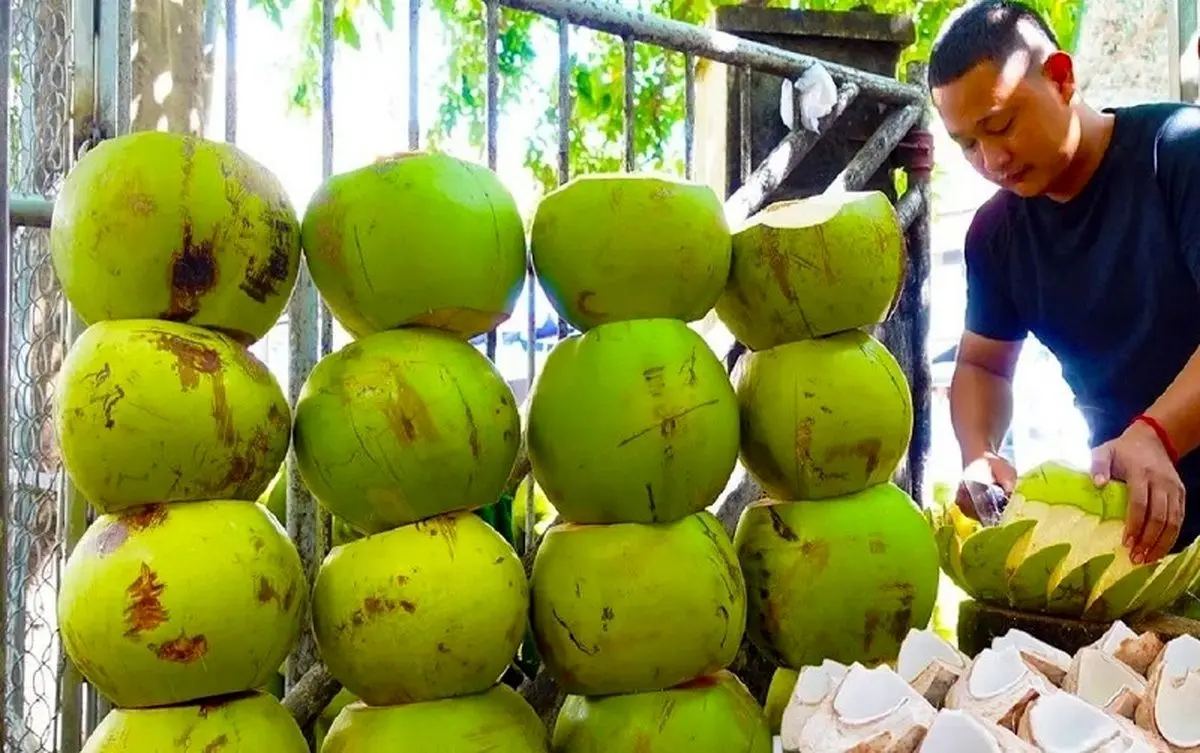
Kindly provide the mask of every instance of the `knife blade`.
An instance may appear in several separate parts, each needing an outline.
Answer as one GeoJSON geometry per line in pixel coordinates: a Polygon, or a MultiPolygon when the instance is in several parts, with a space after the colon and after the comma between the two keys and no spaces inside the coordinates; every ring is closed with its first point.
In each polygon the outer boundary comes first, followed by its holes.
{"type": "Polygon", "coordinates": [[[966,480],[963,483],[969,495],[978,520],[984,527],[999,525],[1004,508],[1009,500],[1003,488],[996,484],[986,484],[978,481],[966,480]]]}

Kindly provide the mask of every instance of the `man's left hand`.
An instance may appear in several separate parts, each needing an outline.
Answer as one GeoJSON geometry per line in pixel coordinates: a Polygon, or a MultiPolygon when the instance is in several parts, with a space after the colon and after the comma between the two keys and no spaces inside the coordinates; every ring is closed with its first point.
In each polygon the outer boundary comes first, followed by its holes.
{"type": "Polygon", "coordinates": [[[1124,543],[1131,551],[1131,559],[1135,563],[1153,562],[1171,551],[1179,534],[1184,514],[1185,488],[1166,450],[1152,428],[1137,421],[1118,437],[1095,448],[1092,453],[1092,474],[1097,485],[1102,486],[1111,479],[1125,480],[1129,493],[1129,506],[1126,521],[1124,543]]]}

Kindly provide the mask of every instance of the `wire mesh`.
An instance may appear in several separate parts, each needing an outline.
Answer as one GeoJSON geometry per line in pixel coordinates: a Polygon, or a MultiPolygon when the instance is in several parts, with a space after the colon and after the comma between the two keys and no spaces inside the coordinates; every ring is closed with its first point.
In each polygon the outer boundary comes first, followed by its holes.
{"type": "MultiPolygon", "coordinates": [[[[64,303],[49,260],[47,230],[20,227],[12,234],[11,291],[10,455],[5,466],[6,480],[11,486],[10,509],[4,511],[7,552],[5,620],[4,723],[4,750],[22,753],[57,751],[59,690],[64,659],[58,642],[55,607],[60,561],[60,467],[51,418],[54,380],[63,356],[64,303]]],[[[12,7],[12,81],[10,105],[9,180],[14,192],[53,197],[70,162],[69,81],[72,21],[69,0],[16,0],[12,7]]]]}

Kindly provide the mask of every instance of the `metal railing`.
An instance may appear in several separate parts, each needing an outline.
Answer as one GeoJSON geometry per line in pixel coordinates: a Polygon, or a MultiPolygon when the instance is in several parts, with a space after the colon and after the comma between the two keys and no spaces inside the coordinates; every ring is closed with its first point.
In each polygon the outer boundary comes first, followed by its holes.
{"type": "MultiPolygon", "coordinates": [[[[0,537],[0,558],[4,562],[3,613],[2,753],[76,753],[106,709],[61,653],[55,630],[54,599],[61,565],[91,517],[62,474],[48,418],[54,379],[65,348],[79,331],[50,268],[46,241],[54,194],[75,156],[100,139],[128,132],[131,88],[131,0],[2,0],[0,7],[0,56],[17,62],[0,73],[0,103],[13,116],[0,122],[0,134],[6,142],[0,247],[8,250],[0,267],[0,290],[7,290],[0,318],[0,449],[4,535],[0,537]]],[[[647,44],[685,55],[684,156],[686,177],[694,176],[697,59],[704,58],[731,66],[741,78],[757,71],[794,79],[816,63],[824,64],[838,85],[837,105],[813,133],[797,126],[756,166],[750,155],[748,87],[741,86],[740,186],[726,204],[733,222],[757,212],[857,97],[869,97],[892,108],[881,126],[829,187],[831,191],[860,189],[926,116],[924,88],[715,31],[592,0],[486,0],[486,165],[497,168],[500,116],[497,45],[502,7],[532,12],[558,22],[558,181],[571,179],[568,143],[571,112],[571,30],[574,25],[619,36],[624,46],[624,168],[635,166],[635,45],[647,44]]],[[[918,424],[927,419],[928,374],[923,351],[927,319],[929,164],[919,164],[909,171],[908,189],[896,206],[909,232],[910,272],[893,318],[883,336],[907,370],[917,402],[918,424]]],[[[303,266],[281,326],[287,328],[289,347],[286,384],[293,404],[311,367],[333,348],[333,322],[303,266]]],[[[287,527],[312,578],[328,546],[329,521],[303,489],[290,456],[287,527]]],[[[323,178],[334,172],[334,0],[322,0],[321,122],[323,178]]],[[[224,139],[236,143],[238,132],[238,0],[208,0],[225,18],[226,59],[224,139]]],[[[419,65],[420,0],[408,1],[408,148],[420,148],[419,65]]],[[[294,687],[318,660],[314,640],[306,633],[288,664],[287,687],[294,687]]],[[[538,317],[534,273],[528,269],[528,380],[534,378],[538,317]]],[[[908,470],[920,463],[929,440],[916,437],[908,470]]],[[[498,341],[495,330],[486,336],[486,354],[495,359],[498,341]]],[[[560,337],[569,330],[560,319],[560,337]]]]}

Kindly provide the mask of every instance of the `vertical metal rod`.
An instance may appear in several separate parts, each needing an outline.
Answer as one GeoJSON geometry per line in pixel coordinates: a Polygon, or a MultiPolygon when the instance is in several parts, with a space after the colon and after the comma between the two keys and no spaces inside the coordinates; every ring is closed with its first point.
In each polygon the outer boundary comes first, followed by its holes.
{"type": "MultiPolygon", "coordinates": [[[[572,110],[571,87],[572,66],[570,56],[570,23],[561,19],[558,23],[559,43],[558,76],[558,186],[565,185],[570,179],[570,141],[572,110]]],[[[534,377],[535,350],[534,325],[531,324],[530,339],[530,385],[534,377]]],[[[569,335],[570,329],[565,317],[557,316],[557,338],[562,339],[569,335]]],[[[531,323],[533,320],[533,307],[536,300],[537,282],[532,276],[529,293],[531,323]]],[[[530,485],[530,505],[532,508],[532,485],[530,485]]]]}
{"type": "Polygon", "coordinates": [[[130,110],[132,98],[132,41],[133,37],[131,0],[118,0],[117,6],[116,97],[115,119],[116,135],[127,135],[131,128],[130,110]]]}
{"type": "MultiPolygon", "coordinates": [[[[11,27],[12,0],[0,0],[0,71],[0,147],[3,157],[0,167],[0,185],[3,189],[0,199],[0,253],[4,254],[0,262],[0,475],[0,519],[11,522],[10,505],[12,482],[10,444],[12,390],[10,383],[11,371],[10,294],[12,250],[9,204],[11,165],[10,117],[11,55],[12,50],[11,27]]],[[[9,593],[7,578],[0,577],[0,622],[3,626],[0,642],[0,668],[8,668],[8,607],[9,593]]],[[[0,533],[0,563],[8,565],[8,541],[10,525],[6,525],[0,533]]],[[[0,713],[5,715],[8,708],[9,677],[0,678],[0,713]]],[[[0,737],[0,752],[8,747],[7,735],[5,731],[0,737]]],[[[0,716],[0,726],[8,729],[4,716],[0,716]]]]}
{"type": "Polygon", "coordinates": [[[237,27],[238,15],[237,0],[225,0],[225,49],[226,53],[225,84],[225,141],[231,144],[237,144],[238,100],[237,53],[238,52],[237,27]]]}
{"type": "Polygon", "coordinates": [[[624,40],[624,144],[625,151],[624,160],[624,169],[629,172],[635,171],[637,150],[636,143],[636,120],[635,105],[636,83],[634,76],[635,64],[635,38],[626,36],[624,40]]]}
{"type": "MultiPolygon", "coordinates": [[[[487,59],[486,74],[486,152],[487,166],[493,170],[497,170],[498,129],[499,107],[498,32],[500,8],[498,0],[487,0],[485,26],[487,59]]],[[[495,361],[498,343],[497,333],[494,328],[486,335],[486,352],[488,359],[495,361]]]]}
{"type": "Polygon", "coordinates": [[[420,97],[419,39],[420,31],[420,15],[421,5],[420,0],[409,0],[409,72],[408,93],[409,107],[408,130],[408,148],[414,151],[420,148],[420,115],[419,111],[420,97]]]}
{"type": "MultiPolygon", "coordinates": [[[[334,92],[333,75],[335,51],[334,32],[335,0],[322,0],[322,71],[321,75],[322,97],[322,175],[324,180],[332,176],[335,135],[334,128],[334,92]]],[[[319,304],[319,349],[321,356],[331,354],[333,345],[333,320],[331,311],[325,301],[321,300],[319,304]]],[[[329,527],[325,522],[328,517],[324,509],[318,507],[316,521],[322,532],[329,527]]],[[[316,556],[323,559],[325,548],[321,543],[322,537],[318,534],[316,556]]]]}
{"type": "MultiPolygon", "coordinates": [[[[304,383],[318,359],[319,346],[319,297],[306,266],[301,264],[295,289],[288,305],[289,353],[288,387],[289,401],[294,409],[304,383]]],[[[323,537],[317,505],[300,478],[294,448],[288,454],[287,472],[288,482],[286,515],[288,533],[299,551],[309,584],[313,584],[321,562],[323,537]]],[[[323,173],[332,169],[332,69],[334,0],[322,0],[322,97],[323,119],[323,173]]],[[[290,690],[319,657],[310,622],[306,621],[298,644],[288,662],[284,690],[290,690]]]]}
{"type": "Polygon", "coordinates": [[[685,177],[690,180],[694,179],[695,173],[694,159],[696,90],[695,73],[695,56],[689,53],[684,55],[685,77],[685,119],[684,123],[685,159],[685,177]]]}
{"type": "Polygon", "coordinates": [[[739,186],[744,185],[748,180],[753,170],[751,110],[751,86],[752,72],[750,68],[743,66],[738,69],[737,86],[739,97],[738,111],[739,115],[739,145],[740,161],[739,186]]]}

